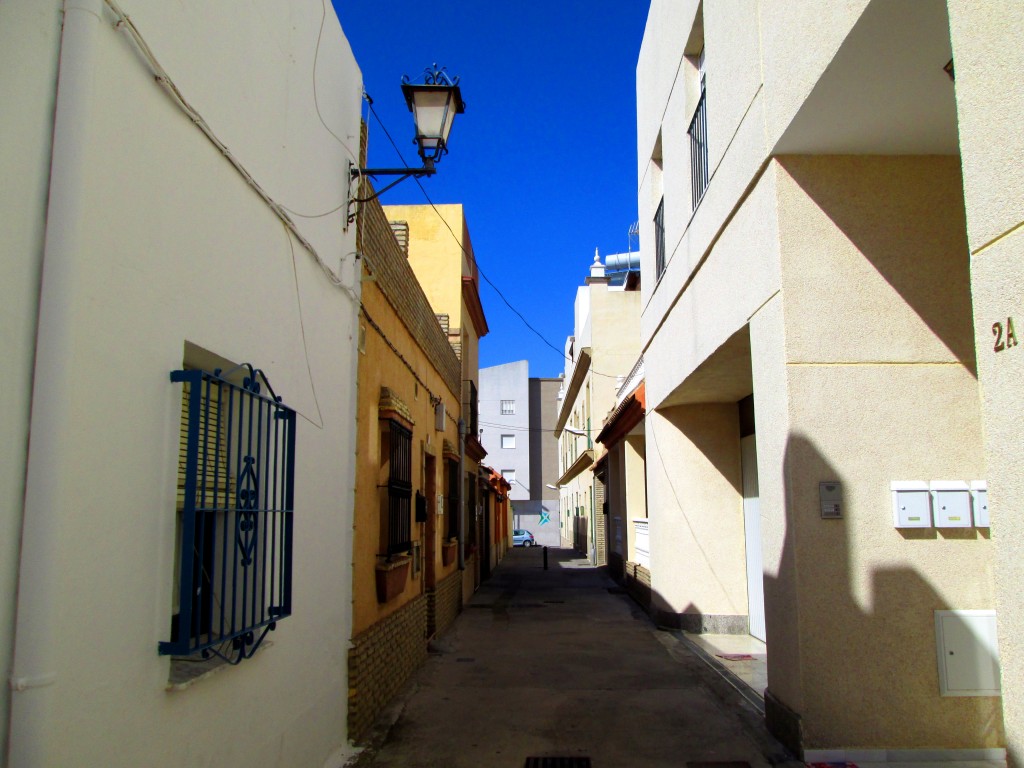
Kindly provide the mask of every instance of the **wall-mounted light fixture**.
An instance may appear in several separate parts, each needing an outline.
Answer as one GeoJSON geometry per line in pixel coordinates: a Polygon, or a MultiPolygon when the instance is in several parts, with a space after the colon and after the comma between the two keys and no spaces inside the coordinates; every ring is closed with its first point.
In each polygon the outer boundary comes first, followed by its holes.
{"type": "Polygon", "coordinates": [[[402,88],[409,110],[413,113],[415,128],[415,142],[423,164],[423,168],[388,168],[378,169],[360,168],[350,164],[350,189],[348,207],[348,223],[352,222],[356,215],[352,208],[352,203],[364,203],[372,200],[409,177],[419,178],[432,175],[436,172],[435,165],[448,150],[448,140],[455,116],[464,112],[465,107],[459,86],[459,77],[450,77],[444,67],[438,68],[436,64],[424,70],[422,83],[412,83],[407,75],[403,77],[402,88]],[[397,179],[368,197],[360,198],[352,196],[351,187],[363,176],[375,177],[384,176],[399,176],[397,179]]]}

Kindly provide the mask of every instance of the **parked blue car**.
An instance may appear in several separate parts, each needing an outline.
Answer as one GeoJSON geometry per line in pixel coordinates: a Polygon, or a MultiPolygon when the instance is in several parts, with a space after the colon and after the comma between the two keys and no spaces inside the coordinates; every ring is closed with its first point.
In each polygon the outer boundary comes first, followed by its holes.
{"type": "Polygon", "coordinates": [[[535,546],[535,542],[533,534],[527,530],[519,529],[513,529],[513,546],[517,546],[530,547],[535,546]]]}

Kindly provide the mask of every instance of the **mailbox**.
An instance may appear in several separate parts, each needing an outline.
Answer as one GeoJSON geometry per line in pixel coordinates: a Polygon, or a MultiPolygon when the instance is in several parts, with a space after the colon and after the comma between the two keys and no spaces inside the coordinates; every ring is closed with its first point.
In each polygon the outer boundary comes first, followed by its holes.
{"type": "Polygon", "coordinates": [[[932,526],[931,507],[931,497],[929,484],[924,481],[892,481],[891,486],[893,517],[893,523],[896,528],[928,528],[932,526]]]}

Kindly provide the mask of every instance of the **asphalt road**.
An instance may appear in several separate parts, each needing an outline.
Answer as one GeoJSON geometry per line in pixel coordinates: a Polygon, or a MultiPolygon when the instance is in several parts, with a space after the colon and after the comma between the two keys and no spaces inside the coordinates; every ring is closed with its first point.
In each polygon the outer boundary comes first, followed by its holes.
{"type": "Polygon", "coordinates": [[[552,758],[573,758],[560,764],[580,768],[588,757],[592,768],[676,767],[761,768],[771,765],[799,766],[766,731],[759,712],[686,647],[676,634],[659,630],[607,574],[569,550],[549,550],[549,570],[542,569],[542,549],[513,549],[476,594],[449,631],[433,642],[431,656],[377,724],[372,744],[349,765],[414,768],[523,768],[528,758],[549,758],[545,767],[559,765],[552,758]]]}

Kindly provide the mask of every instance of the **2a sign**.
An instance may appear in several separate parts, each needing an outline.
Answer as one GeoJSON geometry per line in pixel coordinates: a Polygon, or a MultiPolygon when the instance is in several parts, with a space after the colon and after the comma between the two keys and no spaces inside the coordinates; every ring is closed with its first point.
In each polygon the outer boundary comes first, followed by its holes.
{"type": "Polygon", "coordinates": [[[994,347],[994,351],[998,353],[1018,345],[1018,340],[1015,333],[1013,319],[1012,317],[1008,317],[1004,326],[1002,322],[995,322],[992,327],[992,333],[995,338],[994,347]]]}

